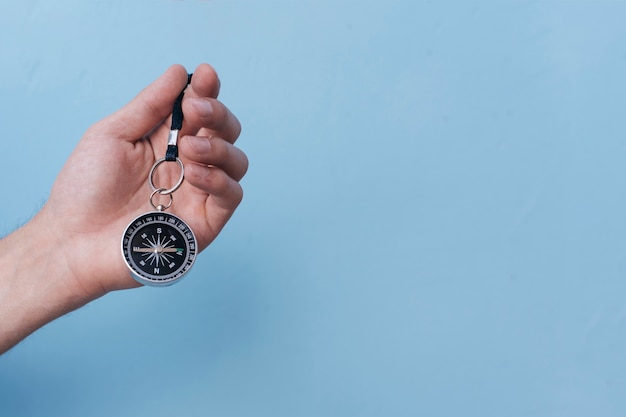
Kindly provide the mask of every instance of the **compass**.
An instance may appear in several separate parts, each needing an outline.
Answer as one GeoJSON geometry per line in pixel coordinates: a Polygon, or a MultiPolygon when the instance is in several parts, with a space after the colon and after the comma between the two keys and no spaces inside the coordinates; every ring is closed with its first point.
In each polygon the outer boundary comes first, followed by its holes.
{"type": "Polygon", "coordinates": [[[145,285],[156,286],[168,286],[182,279],[195,262],[197,250],[196,238],[192,230],[183,220],[172,214],[160,211],[146,213],[134,219],[127,227],[122,237],[121,246],[124,259],[134,279],[145,285]]]}

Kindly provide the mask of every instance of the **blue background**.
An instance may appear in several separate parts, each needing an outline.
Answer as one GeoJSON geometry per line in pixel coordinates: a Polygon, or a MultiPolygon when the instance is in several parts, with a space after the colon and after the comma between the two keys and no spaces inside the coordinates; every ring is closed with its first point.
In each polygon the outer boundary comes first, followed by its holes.
{"type": "Polygon", "coordinates": [[[626,2],[343,0],[274,1],[228,0],[198,1],[64,1],[5,0],[0,7],[0,122],[2,126],[2,187],[0,232],[6,234],[32,216],[44,202],[55,177],[87,127],[121,106],[175,61],[191,69],[204,60],[214,65],[222,78],[222,99],[238,116],[245,127],[239,143],[251,160],[244,202],[217,241],[203,253],[190,277],[171,289],[143,289],[111,294],[43,328],[0,359],[0,416],[517,416],[622,416],[626,414],[626,117],[626,2]]]}

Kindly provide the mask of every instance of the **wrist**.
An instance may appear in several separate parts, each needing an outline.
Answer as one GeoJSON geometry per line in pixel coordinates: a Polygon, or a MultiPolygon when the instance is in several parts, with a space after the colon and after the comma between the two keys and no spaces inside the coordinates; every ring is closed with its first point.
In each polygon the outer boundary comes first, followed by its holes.
{"type": "Polygon", "coordinates": [[[79,281],[73,276],[72,271],[66,260],[66,254],[59,238],[53,235],[42,223],[42,218],[38,215],[24,226],[0,241],[0,336],[0,353],[4,352],[41,326],[68,312],[76,309],[103,294],[82,288],[79,281]]]}

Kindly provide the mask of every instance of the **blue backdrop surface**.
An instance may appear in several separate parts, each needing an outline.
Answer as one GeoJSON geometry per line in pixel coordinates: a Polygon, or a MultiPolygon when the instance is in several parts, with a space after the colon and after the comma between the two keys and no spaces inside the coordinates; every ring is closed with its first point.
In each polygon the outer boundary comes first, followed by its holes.
{"type": "Polygon", "coordinates": [[[239,116],[244,128],[239,143],[251,160],[243,203],[220,237],[203,253],[189,278],[174,287],[113,293],[45,327],[0,358],[0,416],[354,416],[601,417],[626,415],[626,117],[626,3],[619,1],[474,1],[354,0],[70,1],[4,0],[0,6],[0,114],[3,160],[0,232],[6,234],[32,216],[44,202],[54,178],[87,127],[121,106],[172,63],[182,63],[190,70],[205,60],[215,66],[222,80],[222,100],[239,116]]]}

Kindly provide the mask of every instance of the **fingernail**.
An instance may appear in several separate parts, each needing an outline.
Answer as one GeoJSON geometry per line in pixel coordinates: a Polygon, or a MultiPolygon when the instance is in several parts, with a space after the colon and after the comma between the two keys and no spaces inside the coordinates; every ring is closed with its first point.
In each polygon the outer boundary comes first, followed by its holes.
{"type": "Polygon", "coordinates": [[[199,98],[191,98],[194,104],[204,112],[209,114],[213,112],[213,107],[210,101],[199,98]]]}
{"type": "Polygon", "coordinates": [[[188,140],[191,147],[196,153],[205,153],[209,151],[211,147],[209,140],[207,138],[192,136],[188,136],[188,140]]]}

